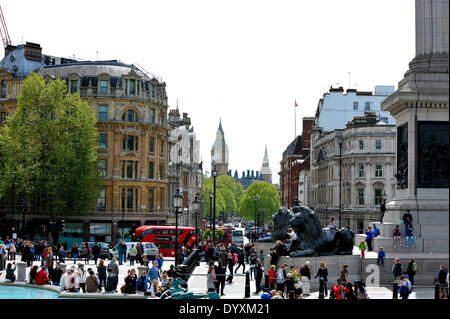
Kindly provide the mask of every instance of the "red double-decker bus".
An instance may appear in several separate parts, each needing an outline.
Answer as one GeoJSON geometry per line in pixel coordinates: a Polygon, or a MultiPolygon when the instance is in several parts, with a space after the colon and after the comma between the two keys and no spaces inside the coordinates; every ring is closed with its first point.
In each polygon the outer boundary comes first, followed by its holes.
{"type": "MultiPolygon", "coordinates": [[[[158,248],[160,253],[165,257],[175,257],[175,240],[176,236],[175,230],[175,226],[161,226],[145,225],[137,228],[135,232],[133,237],[133,241],[150,242],[155,243],[158,248]]],[[[183,245],[185,247],[189,245],[193,247],[196,240],[196,232],[194,227],[178,227],[178,246],[179,250],[183,245]]]]}

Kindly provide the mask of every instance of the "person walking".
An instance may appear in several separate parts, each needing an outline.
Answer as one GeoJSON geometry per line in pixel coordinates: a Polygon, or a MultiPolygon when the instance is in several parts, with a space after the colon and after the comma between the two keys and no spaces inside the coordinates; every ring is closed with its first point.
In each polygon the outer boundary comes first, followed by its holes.
{"type": "Polygon", "coordinates": [[[381,216],[380,223],[383,223],[383,219],[385,214],[387,210],[386,207],[385,202],[383,199],[380,204],[380,214],[381,216]]]}
{"type": "Polygon", "coordinates": [[[255,294],[257,294],[262,290],[261,283],[263,276],[263,268],[260,262],[258,261],[256,262],[255,271],[255,282],[256,290],[255,294]]]}
{"type": "Polygon", "coordinates": [[[311,274],[309,266],[310,262],[308,261],[307,260],[302,268],[301,266],[300,273],[303,291],[303,295],[307,297],[308,296],[310,296],[310,288],[311,274]]]}
{"type": "Polygon", "coordinates": [[[137,253],[137,249],[132,243],[132,245],[129,252],[130,266],[133,266],[134,264],[134,262],[138,252],[137,253]]]}
{"type": "Polygon", "coordinates": [[[281,291],[284,296],[285,281],[286,277],[285,272],[285,266],[283,265],[281,265],[277,272],[277,290],[281,291]]]}
{"type": "Polygon", "coordinates": [[[100,252],[100,248],[97,242],[94,242],[94,245],[92,247],[92,252],[95,264],[96,265],[97,265],[97,261],[99,257],[101,250],[100,252]]]}
{"type": "Polygon", "coordinates": [[[319,265],[320,267],[315,277],[313,278],[319,278],[319,280],[323,280],[324,290],[324,292],[325,298],[328,294],[327,287],[327,283],[328,271],[326,267],[326,265],[322,260],[319,265]]]}
{"type": "Polygon", "coordinates": [[[216,291],[218,294],[219,292],[221,296],[224,296],[225,280],[226,268],[224,264],[219,260],[218,264],[219,265],[215,266],[216,282],[216,291]]]}
{"type": "Polygon", "coordinates": [[[241,267],[239,266],[243,266],[243,270],[242,274],[246,273],[245,272],[245,258],[244,253],[241,249],[238,254],[238,265],[235,270],[235,275],[237,272],[237,270],[241,267]]]}
{"type": "Polygon", "coordinates": [[[349,281],[348,278],[348,266],[349,268],[348,264],[345,264],[342,268],[340,275],[340,277],[342,285],[344,285],[349,281]]]}
{"type": "Polygon", "coordinates": [[[16,252],[17,250],[16,245],[14,241],[11,241],[9,251],[9,256],[10,260],[15,261],[16,252]]]}
{"type": "Polygon", "coordinates": [[[255,253],[252,253],[250,256],[250,280],[253,280],[253,276],[254,277],[256,276],[255,271],[256,273],[256,263],[258,259],[258,258],[255,253]]]}
{"type": "Polygon", "coordinates": [[[84,256],[84,260],[85,264],[88,264],[89,263],[91,251],[90,250],[89,245],[86,241],[83,246],[84,256]]]}
{"type": "Polygon", "coordinates": [[[98,289],[101,293],[102,289],[102,282],[105,287],[106,287],[107,268],[106,267],[104,264],[104,260],[102,259],[100,259],[99,264],[97,267],[97,275],[99,280],[98,289]]]}
{"type": "Polygon", "coordinates": [[[410,258],[409,261],[406,272],[408,276],[408,278],[411,284],[411,286],[414,286],[415,284],[414,277],[416,274],[417,269],[417,265],[413,258],[410,258]]]}
{"type": "Polygon", "coordinates": [[[233,269],[235,261],[234,262],[234,257],[230,251],[228,254],[227,260],[227,264],[229,271],[229,275],[226,280],[230,285],[233,281],[233,269]]]}
{"type": "Polygon", "coordinates": [[[117,244],[117,249],[119,260],[119,265],[122,265],[123,261],[124,253],[123,248],[122,241],[119,241],[118,246],[117,244]]]}
{"type": "Polygon", "coordinates": [[[440,265],[440,267],[435,279],[435,283],[440,286],[439,287],[439,299],[448,299],[447,291],[448,283],[447,284],[448,271],[444,265],[440,265]]]}
{"type": "Polygon", "coordinates": [[[138,242],[136,246],[136,252],[137,250],[136,258],[136,262],[138,262],[141,266],[143,265],[143,261],[141,255],[142,257],[143,251],[141,242],[138,242]]]}
{"type": "Polygon", "coordinates": [[[214,266],[209,266],[208,272],[207,275],[207,292],[214,292],[215,290],[216,274],[215,276],[214,266]]]}
{"type": "Polygon", "coordinates": [[[65,251],[63,246],[61,244],[57,252],[57,254],[59,258],[60,263],[65,263],[65,251]]]}
{"type": "Polygon", "coordinates": [[[33,261],[33,254],[31,249],[32,245],[31,242],[27,241],[23,249],[21,261],[25,262],[27,263],[27,267],[29,267],[32,265],[33,261]]]}
{"type": "Polygon", "coordinates": [[[71,252],[74,260],[74,264],[76,264],[76,261],[79,255],[79,251],[78,247],[76,243],[74,243],[71,249],[71,252]]]}

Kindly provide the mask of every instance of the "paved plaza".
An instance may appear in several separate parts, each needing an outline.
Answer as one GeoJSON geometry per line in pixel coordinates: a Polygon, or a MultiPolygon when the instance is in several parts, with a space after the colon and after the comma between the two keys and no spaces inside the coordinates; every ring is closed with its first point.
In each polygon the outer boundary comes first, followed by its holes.
{"type": "MultiPolygon", "coordinates": [[[[188,281],[188,290],[194,293],[206,293],[207,289],[206,284],[206,278],[208,267],[207,262],[200,262],[200,265],[196,267],[188,281]]],[[[233,278],[233,284],[226,283],[224,291],[225,295],[220,299],[245,299],[245,276],[240,268],[233,278]]],[[[367,291],[371,299],[392,299],[392,287],[374,287],[368,286],[367,291]]],[[[410,299],[434,299],[434,290],[427,288],[418,288],[413,290],[410,299]]],[[[124,283],[124,279],[127,275],[127,271],[132,268],[137,268],[139,264],[131,266],[127,263],[119,266],[119,287],[124,283]]],[[[250,280],[250,299],[261,299],[260,294],[254,294],[256,289],[255,280],[250,280]]],[[[163,266],[163,270],[168,270],[170,265],[174,263],[174,258],[165,258],[163,266]]],[[[318,299],[318,291],[312,290],[310,296],[304,299],[318,299]]],[[[93,259],[85,265],[85,269],[92,268],[95,270],[95,265],[93,259]]],[[[66,259],[67,268],[73,266],[73,259],[66,259]]],[[[5,271],[1,271],[0,282],[6,282],[5,277],[5,271]]],[[[40,265],[40,261],[34,261],[33,265],[40,265]]],[[[17,256],[16,263],[20,261],[20,256],[17,256]]],[[[120,293],[115,293],[116,297],[122,296],[120,293]]],[[[107,266],[110,260],[106,260],[105,265],[107,266]]],[[[331,289],[331,282],[327,287],[331,289]]],[[[83,259],[76,262],[80,262],[84,263],[83,259]]],[[[249,270],[248,264],[245,271],[249,270]]],[[[27,268],[27,275],[28,273],[30,268],[27,268]]],[[[262,284],[265,283],[263,278],[262,284]]],[[[12,262],[7,260],[7,263],[12,262]]],[[[228,277],[228,268],[227,275],[228,277]]]]}

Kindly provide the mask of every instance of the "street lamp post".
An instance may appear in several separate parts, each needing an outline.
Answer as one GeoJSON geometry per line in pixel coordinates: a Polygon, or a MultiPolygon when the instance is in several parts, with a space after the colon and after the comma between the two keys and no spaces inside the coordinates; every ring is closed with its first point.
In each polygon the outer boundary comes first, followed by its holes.
{"type": "MultiPolygon", "coordinates": [[[[210,205],[209,216],[209,224],[210,234],[211,234],[212,228],[212,203],[213,193],[211,192],[209,192],[209,201],[210,205]]],[[[210,241],[211,239],[211,235],[210,236],[210,241]]]]}
{"type": "Polygon", "coordinates": [[[341,227],[341,193],[342,179],[341,169],[342,163],[342,142],[339,142],[339,230],[341,227]]]}
{"type": "Polygon", "coordinates": [[[195,213],[195,219],[196,237],[196,248],[198,245],[198,210],[200,203],[200,199],[199,201],[197,196],[196,196],[193,202],[194,208],[196,212],[195,213]]]}
{"type": "Polygon", "coordinates": [[[12,229],[13,239],[14,237],[16,224],[15,215],[15,172],[14,169],[11,173],[12,179],[12,229]]]}
{"type": "Polygon", "coordinates": [[[123,239],[124,235],[124,219],[125,203],[125,192],[122,192],[122,229],[121,236],[123,239]]]}
{"type": "Polygon", "coordinates": [[[183,196],[179,191],[179,189],[177,189],[176,194],[175,192],[172,196],[173,201],[173,205],[175,209],[175,217],[176,221],[175,236],[175,267],[179,266],[178,265],[178,214],[182,212],[183,206],[182,208],[183,202],[183,196]]]}
{"type": "Polygon", "coordinates": [[[255,224],[254,233],[252,239],[253,239],[252,242],[254,242],[256,238],[257,228],[256,216],[257,210],[257,206],[258,196],[256,195],[254,196],[255,210],[255,219],[254,217],[255,224]]]}
{"type": "Polygon", "coordinates": [[[216,213],[216,179],[218,175],[218,172],[215,166],[212,172],[212,173],[214,184],[214,191],[213,210],[213,244],[215,244],[215,231],[216,213]]]}

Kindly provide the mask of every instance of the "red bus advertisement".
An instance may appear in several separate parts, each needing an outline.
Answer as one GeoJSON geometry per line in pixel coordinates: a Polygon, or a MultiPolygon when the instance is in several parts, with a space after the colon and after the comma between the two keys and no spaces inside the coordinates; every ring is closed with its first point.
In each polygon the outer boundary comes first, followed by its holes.
{"type": "MultiPolygon", "coordinates": [[[[175,257],[175,240],[176,236],[175,230],[175,226],[161,226],[145,225],[137,228],[133,237],[133,241],[138,242],[138,241],[155,243],[159,250],[160,254],[164,257],[175,257]]],[[[185,247],[189,245],[193,247],[196,240],[196,232],[194,227],[178,227],[178,246],[179,250],[183,245],[185,247]]]]}
{"type": "Polygon", "coordinates": [[[231,243],[233,242],[232,239],[232,232],[234,229],[235,228],[225,227],[217,227],[217,229],[216,231],[220,229],[224,231],[223,235],[219,237],[217,241],[222,244],[226,246],[231,243]]]}

